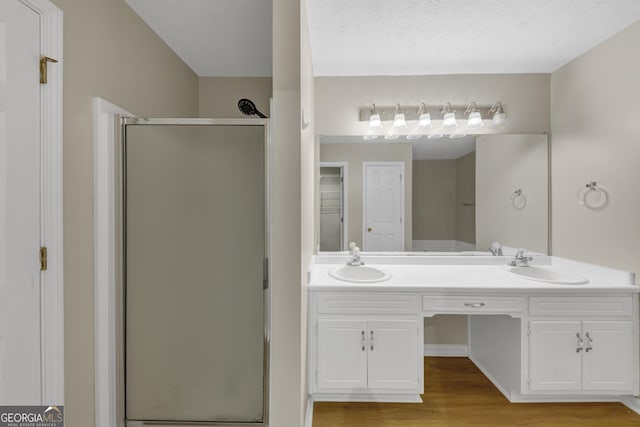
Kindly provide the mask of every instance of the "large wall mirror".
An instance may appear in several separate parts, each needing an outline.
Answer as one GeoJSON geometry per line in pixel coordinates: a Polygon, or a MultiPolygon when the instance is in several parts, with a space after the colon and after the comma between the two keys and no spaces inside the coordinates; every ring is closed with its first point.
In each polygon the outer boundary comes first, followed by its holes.
{"type": "Polygon", "coordinates": [[[533,252],[548,253],[549,215],[548,138],[546,134],[499,134],[475,136],[470,135],[457,139],[444,138],[433,140],[424,139],[412,141],[368,142],[354,136],[324,136],[320,138],[320,165],[318,190],[319,222],[318,248],[322,252],[348,250],[348,242],[356,242],[364,251],[377,252],[407,251],[434,254],[490,255],[489,248],[494,241],[511,248],[523,247],[533,252]]]}

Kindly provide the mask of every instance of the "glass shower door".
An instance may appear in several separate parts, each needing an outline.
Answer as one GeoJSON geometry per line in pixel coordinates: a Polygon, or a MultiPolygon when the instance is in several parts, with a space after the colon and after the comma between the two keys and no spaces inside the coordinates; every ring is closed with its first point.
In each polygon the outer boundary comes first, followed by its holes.
{"type": "Polygon", "coordinates": [[[196,422],[262,422],[264,409],[265,319],[263,279],[263,262],[265,258],[265,123],[249,125],[206,125],[196,119],[195,124],[149,124],[141,119],[125,126],[124,158],[125,168],[125,365],[126,419],[132,421],[196,422]]]}

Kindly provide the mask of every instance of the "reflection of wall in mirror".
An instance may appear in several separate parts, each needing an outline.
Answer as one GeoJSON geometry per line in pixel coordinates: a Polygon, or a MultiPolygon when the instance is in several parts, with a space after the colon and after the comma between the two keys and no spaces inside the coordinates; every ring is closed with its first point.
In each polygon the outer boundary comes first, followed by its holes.
{"type": "Polygon", "coordinates": [[[476,217],[477,245],[479,249],[488,247],[493,241],[498,241],[504,245],[514,247],[523,247],[531,251],[548,253],[548,156],[547,135],[541,134],[504,135],[489,135],[478,137],[476,143],[477,168],[476,185],[476,217]],[[513,193],[520,188],[527,199],[526,206],[519,208],[511,203],[513,193]]]}
{"type": "Polygon", "coordinates": [[[467,243],[472,246],[466,250],[472,250],[475,246],[475,151],[455,159],[413,160],[413,238],[417,241],[449,241],[452,245],[452,249],[460,245],[454,243],[467,243]]]}
{"type": "MultiPolygon", "coordinates": [[[[362,232],[363,211],[362,207],[363,195],[363,187],[362,183],[363,175],[362,163],[366,161],[403,161],[405,165],[405,216],[404,220],[405,226],[405,250],[411,250],[412,234],[412,215],[411,211],[412,199],[412,145],[408,143],[376,143],[320,143],[320,162],[347,162],[348,166],[347,171],[348,175],[346,192],[348,200],[344,200],[348,205],[347,214],[348,232],[348,242],[355,242],[361,247],[363,239],[362,232]]],[[[320,235],[324,234],[321,225],[320,235]]]]}

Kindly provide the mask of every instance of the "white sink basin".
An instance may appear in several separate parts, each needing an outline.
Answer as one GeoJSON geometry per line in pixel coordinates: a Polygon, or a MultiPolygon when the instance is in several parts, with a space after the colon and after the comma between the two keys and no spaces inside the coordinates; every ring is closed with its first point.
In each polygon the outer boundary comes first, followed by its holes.
{"type": "Polygon", "coordinates": [[[327,273],[332,277],[339,280],[344,281],[358,283],[371,283],[382,282],[390,279],[392,274],[376,268],[365,266],[350,266],[346,265],[332,269],[327,273]]]}
{"type": "Polygon", "coordinates": [[[556,270],[551,267],[541,266],[515,267],[508,266],[503,268],[507,273],[519,278],[538,281],[548,283],[568,285],[579,285],[586,284],[589,282],[586,277],[556,270]]]}

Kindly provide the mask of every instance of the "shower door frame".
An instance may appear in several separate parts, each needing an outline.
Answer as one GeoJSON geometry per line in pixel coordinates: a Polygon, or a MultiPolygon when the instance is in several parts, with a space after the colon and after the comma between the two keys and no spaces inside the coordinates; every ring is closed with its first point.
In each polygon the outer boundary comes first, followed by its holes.
{"type": "Polygon", "coordinates": [[[116,391],[117,399],[116,406],[117,418],[125,427],[160,426],[168,427],[181,426],[217,426],[256,427],[269,425],[269,383],[271,315],[271,270],[269,266],[271,255],[271,171],[270,167],[271,149],[269,119],[221,119],[199,118],[146,118],[116,115],[119,125],[116,137],[115,163],[116,215],[116,302],[116,350],[117,370],[116,391]],[[264,294],[263,377],[263,413],[262,422],[250,423],[199,422],[133,421],[126,420],[125,371],[125,306],[126,264],[126,173],[125,154],[126,134],[125,130],[127,125],[206,126],[262,126],[264,130],[264,224],[265,238],[264,294]]]}

